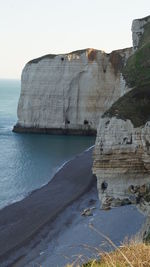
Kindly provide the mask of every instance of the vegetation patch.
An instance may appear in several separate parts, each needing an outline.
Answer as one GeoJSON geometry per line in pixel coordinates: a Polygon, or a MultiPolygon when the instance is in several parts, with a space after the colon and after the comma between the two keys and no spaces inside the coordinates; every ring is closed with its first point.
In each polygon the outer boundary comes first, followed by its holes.
{"type": "Polygon", "coordinates": [[[123,70],[123,75],[127,83],[127,85],[131,87],[143,85],[144,84],[150,82],[150,41],[136,51],[128,60],[126,65],[123,70]]]}
{"type": "Polygon", "coordinates": [[[129,119],[133,123],[134,127],[138,127],[144,125],[149,119],[150,121],[150,83],[148,83],[148,84],[134,88],[134,89],[127,93],[116,101],[108,111],[106,111],[102,117],[116,117],[119,119],[125,120],[129,119]]]}
{"type": "MultiPolygon", "coordinates": [[[[150,41],[150,22],[148,22],[145,24],[144,28],[144,32],[140,39],[139,46],[140,47],[141,47],[146,43],[150,41]]],[[[147,19],[147,21],[150,19],[150,16],[148,16],[147,19]]]]}
{"type": "Polygon", "coordinates": [[[89,263],[80,265],[68,265],[68,267],[116,267],[150,267],[150,246],[149,244],[141,243],[137,243],[132,241],[128,244],[122,245],[122,246],[118,248],[114,251],[110,253],[106,253],[104,252],[100,253],[100,256],[101,260],[99,261],[95,260],[91,260],[89,263]]]}
{"type": "Polygon", "coordinates": [[[144,84],[150,82],[150,22],[148,22],[144,27],[144,32],[141,37],[138,48],[138,50],[130,57],[129,58],[126,65],[123,70],[123,74],[126,81],[128,85],[132,87],[135,86],[143,85],[144,84]]]}
{"type": "Polygon", "coordinates": [[[150,21],[144,26],[144,32],[141,38],[138,50],[131,56],[129,58],[126,65],[123,69],[123,75],[125,79],[128,86],[134,88],[129,92],[127,93],[113,104],[111,108],[106,112],[104,113],[103,117],[111,117],[116,116],[116,117],[124,120],[128,119],[132,122],[135,127],[143,126],[150,118],[150,21]]]}

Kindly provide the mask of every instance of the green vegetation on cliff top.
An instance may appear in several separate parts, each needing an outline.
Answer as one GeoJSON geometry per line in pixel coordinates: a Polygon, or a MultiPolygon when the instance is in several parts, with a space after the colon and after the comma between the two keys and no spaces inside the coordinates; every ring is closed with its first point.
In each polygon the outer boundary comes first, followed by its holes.
{"type": "Polygon", "coordinates": [[[150,82],[149,84],[143,85],[135,88],[126,94],[113,104],[111,108],[102,116],[105,117],[111,117],[116,116],[119,120],[119,118],[124,120],[128,119],[132,122],[135,127],[138,127],[145,124],[149,119],[150,121],[150,82]]]}
{"type": "Polygon", "coordinates": [[[144,46],[140,47],[128,60],[126,65],[123,70],[123,74],[126,81],[129,86],[132,87],[137,86],[141,86],[146,84],[150,82],[150,42],[147,42],[144,46]]]}
{"type": "Polygon", "coordinates": [[[123,70],[123,75],[125,79],[128,86],[134,88],[129,92],[127,93],[113,104],[111,108],[105,113],[104,113],[103,117],[111,117],[115,116],[123,120],[130,119],[135,127],[143,126],[146,122],[146,121],[150,120],[150,22],[145,25],[143,35],[142,35],[139,43],[139,47],[135,53],[131,56],[129,58],[126,65],[123,70]]]}

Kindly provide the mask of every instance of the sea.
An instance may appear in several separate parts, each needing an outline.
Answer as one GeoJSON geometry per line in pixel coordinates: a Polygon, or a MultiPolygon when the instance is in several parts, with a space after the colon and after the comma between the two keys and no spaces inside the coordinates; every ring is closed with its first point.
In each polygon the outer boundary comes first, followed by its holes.
{"type": "Polygon", "coordinates": [[[34,134],[27,134],[13,133],[12,130],[17,121],[17,108],[21,87],[21,82],[18,80],[0,80],[0,209],[15,202],[19,201],[36,189],[40,188],[51,180],[56,172],[68,161],[75,157],[77,155],[93,145],[95,141],[95,137],[75,136],[34,134]]]}

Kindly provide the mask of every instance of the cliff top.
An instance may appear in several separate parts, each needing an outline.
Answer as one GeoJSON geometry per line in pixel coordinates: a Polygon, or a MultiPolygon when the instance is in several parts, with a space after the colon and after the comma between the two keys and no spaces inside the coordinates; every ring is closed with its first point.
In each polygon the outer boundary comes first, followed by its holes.
{"type": "Polygon", "coordinates": [[[118,100],[112,106],[102,117],[111,117],[115,116],[123,120],[130,119],[136,128],[143,125],[147,122],[146,121],[150,120],[150,64],[150,20],[149,22],[150,16],[147,17],[147,23],[143,27],[143,33],[140,38],[138,48],[132,56],[130,56],[125,67],[123,69],[123,74],[125,79],[128,86],[133,89],[118,100]]]}
{"type": "Polygon", "coordinates": [[[44,59],[52,59],[56,57],[56,56],[60,56],[62,57],[75,54],[75,55],[79,56],[89,50],[94,50],[98,51],[98,50],[90,48],[85,48],[87,49],[83,49],[70,52],[65,54],[66,53],[62,54],[49,54],[39,57],[28,62],[27,64],[30,64],[35,63],[35,64],[39,62],[44,59]]]}
{"type": "Polygon", "coordinates": [[[148,16],[137,19],[134,19],[134,21],[144,21],[142,20],[147,21],[150,19],[150,15],[148,15],[148,16]]]}
{"type": "Polygon", "coordinates": [[[114,116],[119,119],[125,120],[130,119],[133,124],[135,127],[139,127],[143,125],[148,121],[150,120],[150,83],[147,84],[142,86],[136,87],[126,94],[117,100],[108,111],[104,113],[105,114],[101,117],[114,117],[114,116]]]}
{"type": "Polygon", "coordinates": [[[80,56],[85,53],[87,52],[87,54],[89,58],[90,59],[92,55],[92,59],[93,61],[96,57],[96,54],[99,52],[104,53],[109,56],[110,55],[118,53],[119,54],[123,53],[128,50],[129,50],[133,49],[130,47],[128,48],[126,48],[115,50],[110,53],[105,53],[104,51],[92,48],[88,48],[79,50],[77,50],[64,54],[48,54],[34,59],[29,61],[27,64],[36,64],[40,62],[41,60],[46,59],[52,59],[56,57],[56,56],[60,56],[62,60],[63,61],[66,56],[73,55],[80,56]]]}

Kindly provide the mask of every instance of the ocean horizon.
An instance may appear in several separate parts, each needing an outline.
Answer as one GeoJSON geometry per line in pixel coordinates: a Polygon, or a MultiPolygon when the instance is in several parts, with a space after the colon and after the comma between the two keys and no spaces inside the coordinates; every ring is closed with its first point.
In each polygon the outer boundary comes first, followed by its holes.
{"type": "Polygon", "coordinates": [[[68,136],[58,135],[30,134],[21,134],[13,133],[12,130],[17,121],[17,106],[21,88],[21,84],[20,80],[14,79],[0,79],[0,171],[0,209],[10,204],[22,199],[33,191],[41,187],[49,182],[57,171],[68,161],[72,159],[75,156],[94,144],[95,138],[88,136],[68,136]]]}

